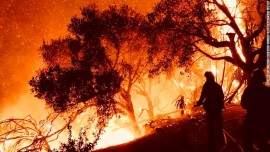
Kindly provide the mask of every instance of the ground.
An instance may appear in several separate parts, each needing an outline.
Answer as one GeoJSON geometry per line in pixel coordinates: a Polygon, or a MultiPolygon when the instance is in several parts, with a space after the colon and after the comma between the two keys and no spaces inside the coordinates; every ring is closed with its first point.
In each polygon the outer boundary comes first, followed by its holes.
{"type": "MultiPolygon", "coordinates": [[[[155,132],[143,137],[124,144],[109,147],[104,149],[97,150],[94,152],[177,152],[207,152],[206,142],[207,138],[206,125],[203,118],[203,115],[198,115],[195,120],[194,117],[189,117],[185,119],[176,119],[166,126],[159,128],[155,129],[155,132]]],[[[227,105],[223,112],[224,124],[224,130],[230,135],[227,138],[227,143],[234,143],[237,147],[237,144],[241,145],[243,144],[241,136],[241,126],[245,112],[239,105],[227,105]]]]}

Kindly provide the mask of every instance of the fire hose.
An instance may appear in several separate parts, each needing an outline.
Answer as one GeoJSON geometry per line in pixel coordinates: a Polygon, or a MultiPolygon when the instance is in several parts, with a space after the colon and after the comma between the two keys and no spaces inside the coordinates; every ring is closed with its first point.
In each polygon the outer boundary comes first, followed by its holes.
{"type": "Polygon", "coordinates": [[[244,152],[244,150],[240,144],[238,143],[236,139],[231,136],[233,135],[230,135],[224,128],[223,131],[224,136],[225,146],[219,151],[221,152],[225,149],[228,144],[228,139],[226,138],[228,138],[234,143],[235,143],[241,152],[244,152]]]}

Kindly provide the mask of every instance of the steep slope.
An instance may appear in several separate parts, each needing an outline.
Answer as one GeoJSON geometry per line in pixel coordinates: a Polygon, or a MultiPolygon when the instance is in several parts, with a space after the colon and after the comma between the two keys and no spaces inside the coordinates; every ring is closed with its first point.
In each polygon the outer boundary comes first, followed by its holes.
{"type": "MultiPolygon", "coordinates": [[[[206,124],[202,114],[195,117],[187,117],[186,119],[182,120],[175,119],[165,126],[161,128],[156,128],[154,133],[124,144],[114,146],[94,151],[97,152],[177,152],[207,152],[207,139],[206,124]]],[[[224,129],[240,144],[242,144],[241,133],[241,125],[245,112],[240,106],[236,105],[232,105],[225,107],[227,108],[223,111],[224,125],[224,129]]],[[[232,142],[230,138],[227,137],[227,142],[232,142]]]]}

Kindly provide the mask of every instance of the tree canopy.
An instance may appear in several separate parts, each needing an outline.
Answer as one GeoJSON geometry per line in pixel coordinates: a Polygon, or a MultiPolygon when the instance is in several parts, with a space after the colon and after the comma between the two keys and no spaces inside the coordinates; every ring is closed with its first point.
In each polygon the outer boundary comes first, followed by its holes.
{"type": "Polygon", "coordinates": [[[62,40],[54,40],[49,44],[44,43],[41,50],[46,66],[45,68],[40,70],[37,76],[33,77],[30,83],[32,90],[37,98],[45,99],[46,103],[56,111],[60,112],[65,111],[82,102],[95,101],[95,104],[99,106],[114,102],[113,95],[119,91],[120,86],[122,79],[118,72],[111,66],[112,62],[106,54],[104,46],[101,43],[101,39],[105,32],[108,36],[112,36],[105,30],[108,30],[107,25],[103,20],[107,21],[103,15],[93,6],[86,8],[82,9],[83,18],[73,17],[69,26],[70,36],[62,40]]]}
{"type": "MultiPolygon", "coordinates": [[[[135,58],[126,58],[125,48],[132,47],[133,57],[135,56],[139,43],[137,42],[138,36],[139,23],[143,17],[129,7],[125,5],[119,8],[115,6],[111,6],[106,10],[100,12],[95,5],[91,5],[81,9],[81,17],[74,16],[68,26],[70,34],[65,38],[52,40],[48,43],[44,42],[40,49],[45,66],[44,68],[39,70],[36,76],[29,82],[32,87],[32,91],[36,97],[45,100],[47,105],[52,108],[55,112],[64,113],[68,113],[80,108],[82,104],[86,106],[85,108],[93,106],[97,107],[98,113],[98,123],[97,128],[98,132],[95,141],[99,139],[100,134],[106,125],[107,120],[114,114],[118,112],[116,105],[119,101],[115,100],[115,94],[119,92],[123,87],[123,82],[127,80],[127,77],[132,77],[132,81],[127,83],[131,83],[138,78],[131,75],[136,75],[142,71],[139,68],[144,61],[139,61],[135,58]],[[132,40],[135,45],[130,45],[132,40]]],[[[125,106],[132,107],[132,103],[129,103],[125,106]]],[[[135,120],[134,111],[131,111],[133,115],[135,120]]]]}
{"type": "Polygon", "coordinates": [[[266,65],[266,0],[253,0],[251,1],[237,0],[233,6],[229,6],[224,0],[195,0],[191,1],[177,0],[161,0],[161,2],[156,5],[153,12],[148,14],[145,25],[145,27],[149,32],[146,33],[152,48],[150,51],[150,59],[156,61],[156,68],[152,71],[157,72],[166,71],[177,66],[187,65],[194,53],[199,51],[208,57],[213,60],[224,60],[233,64],[241,69],[246,73],[250,74],[253,69],[258,68],[264,68],[266,65]],[[154,59],[157,54],[162,54],[160,60],[154,59]],[[242,53],[245,59],[241,58],[242,53]]]}

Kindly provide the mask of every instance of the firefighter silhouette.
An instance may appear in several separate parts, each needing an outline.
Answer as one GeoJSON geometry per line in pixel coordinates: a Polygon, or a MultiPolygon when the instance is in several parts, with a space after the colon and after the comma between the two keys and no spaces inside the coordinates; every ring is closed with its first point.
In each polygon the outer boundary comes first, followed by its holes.
{"type": "Polygon", "coordinates": [[[267,151],[267,141],[269,140],[270,134],[270,117],[270,88],[264,85],[264,83],[266,79],[265,75],[262,69],[255,69],[252,73],[250,81],[248,85],[245,89],[242,95],[241,100],[241,105],[246,111],[246,113],[245,118],[243,123],[244,133],[244,148],[245,152],[251,152],[254,143],[258,143],[257,144],[260,150],[260,152],[269,152],[269,148],[267,151]]]}
{"type": "Polygon", "coordinates": [[[216,151],[221,148],[224,144],[223,128],[222,123],[223,122],[222,115],[222,109],[224,108],[224,104],[223,102],[224,98],[224,94],[221,86],[217,83],[215,81],[213,73],[209,71],[208,71],[203,75],[206,77],[206,81],[203,86],[201,93],[200,98],[196,104],[195,107],[202,105],[206,113],[206,117],[208,129],[209,141],[209,147],[211,152],[216,151]]]}

